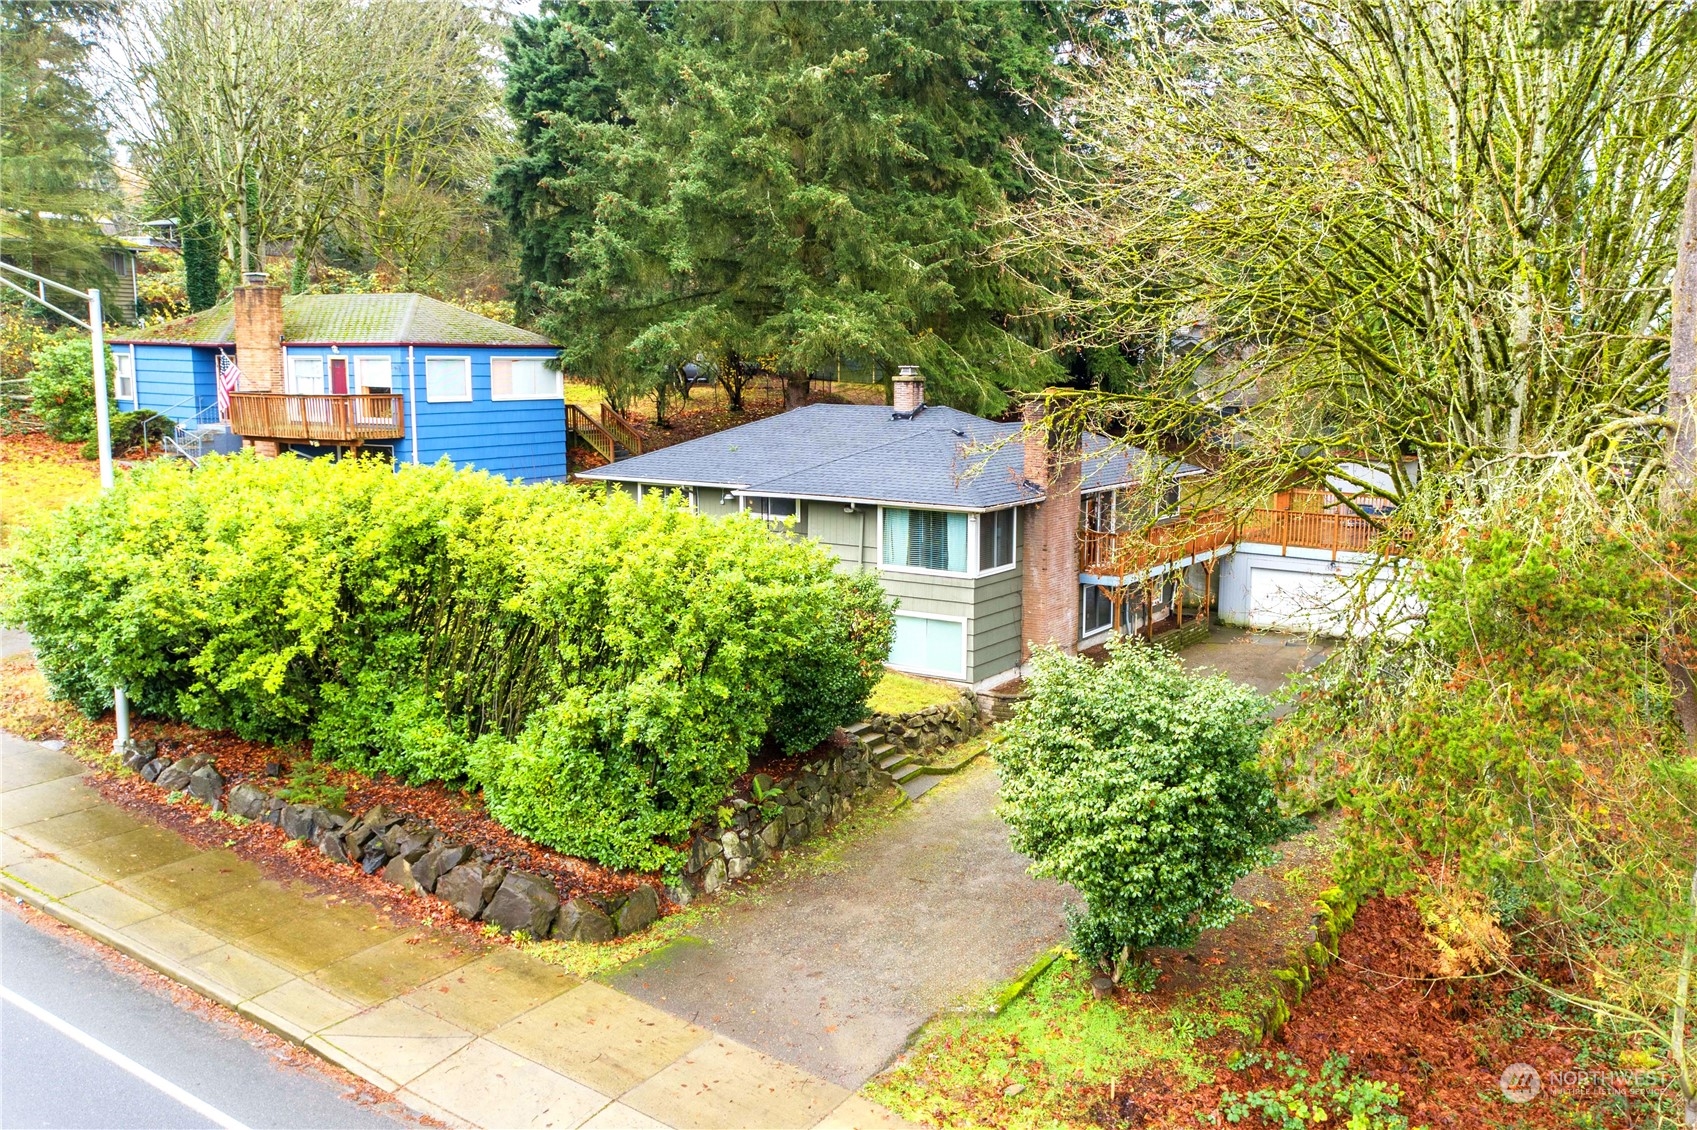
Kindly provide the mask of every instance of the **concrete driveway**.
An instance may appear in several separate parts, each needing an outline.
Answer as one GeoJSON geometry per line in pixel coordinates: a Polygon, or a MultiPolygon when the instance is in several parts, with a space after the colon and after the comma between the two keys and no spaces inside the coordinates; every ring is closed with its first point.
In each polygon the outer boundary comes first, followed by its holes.
{"type": "Polygon", "coordinates": [[[709,1028],[853,1089],[891,1062],[917,1028],[943,1007],[1016,976],[1038,953],[1065,937],[1063,904],[1076,898],[1070,888],[1026,875],[1027,860],[1010,850],[1006,827],[994,812],[997,782],[993,765],[983,759],[843,846],[846,866],[832,873],[800,871],[760,883],[758,898],[729,903],[683,941],[613,977],[614,987],[696,1024],[709,1028]]]}
{"type": "MultiPolygon", "coordinates": [[[[983,759],[840,848],[845,864],[826,873],[804,870],[760,880],[755,898],[727,902],[680,942],[612,976],[613,986],[694,1024],[702,1025],[852,1089],[857,1087],[901,1053],[912,1033],[939,1010],[1014,977],[1044,949],[1065,939],[1064,905],[1078,898],[1071,888],[1027,875],[1028,861],[1011,850],[1006,827],[995,813],[997,781],[993,764],[983,759]]],[[[1220,628],[1206,641],[1180,653],[1189,666],[1212,669],[1267,693],[1281,687],[1289,673],[1323,659],[1327,648],[1297,637],[1220,628]]]]}

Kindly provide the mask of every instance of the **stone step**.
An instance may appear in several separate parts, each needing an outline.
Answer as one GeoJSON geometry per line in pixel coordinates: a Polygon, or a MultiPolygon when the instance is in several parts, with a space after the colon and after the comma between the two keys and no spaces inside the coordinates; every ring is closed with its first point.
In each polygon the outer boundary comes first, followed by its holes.
{"type": "Polygon", "coordinates": [[[860,736],[872,729],[872,723],[868,720],[861,720],[844,727],[844,732],[850,736],[860,736]]]}
{"type": "Polygon", "coordinates": [[[897,752],[887,756],[881,757],[878,762],[880,768],[887,772],[893,772],[902,767],[914,762],[912,755],[904,752],[897,752]]]}
{"type": "Polygon", "coordinates": [[[868,751],[874,759],[880,759],[896,751],[896,746],[887,740],[881,739],[869,743],[868,751]]]}
{"type": "Polygon", "coordinates": [[[942,781],[943,777],[922,773],[898,782],[898,786],[910,802],[917,799],[925,793],[929,791],[942,781]]]}
{"type": "Polygon", "coordinates": [[[887,770],[898,785],[902,785],[914,778],[920,776],[924,773],[924,767],[916,763],[908,762],[894,768],[887,770]]]}

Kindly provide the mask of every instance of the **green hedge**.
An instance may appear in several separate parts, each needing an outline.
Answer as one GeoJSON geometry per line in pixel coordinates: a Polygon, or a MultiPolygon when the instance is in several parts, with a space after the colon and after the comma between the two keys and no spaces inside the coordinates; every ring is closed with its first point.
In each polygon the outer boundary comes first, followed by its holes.
{"type": "Polygon", "coordinates": [[[312,738],[316,756],[403,778],[482,786],[491,814],[522,835],[616,866],[657,868],[693,823],[712,811],[764,741],[794,753],[858,716],[891,645],[892,611],[873,578],[838,575],[827,549],[779,537],[754,520],[699,518],[681,504],[556,485],[520,486],[480,473],[352,460],[240,457],[144,466],[99,500],[70,508],[27,540],[16,560],[7,618],[29,628],[52,690],[93,715],[110,705],[111,684],[122,683],[139,711],[271,742],[312,738]]]}

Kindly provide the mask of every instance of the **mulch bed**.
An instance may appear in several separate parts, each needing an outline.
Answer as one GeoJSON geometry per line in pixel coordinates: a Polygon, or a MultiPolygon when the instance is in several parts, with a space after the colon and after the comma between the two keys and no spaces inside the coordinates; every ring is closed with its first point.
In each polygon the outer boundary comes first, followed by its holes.
{"type": "MultiPolygon", "coordinates": [[[[347,897],[355,897],[415,920],[448,921],[471,931],[479,926],[462,920],[431,896],[415,896],[351,866],[334,862],[269,825],[216,820],[200,805],[167,802],[165,793],[136,774],[116,771],[108,761],[88,752],[109,750],[115,729],[110,715],[92,722],[81,719],[70,706],[48,702],[31,658],[19,655],[0,665],[0,717],[7,729],[33,740],[66,740],[66,751],[91,765],[90,781],[108,802],[167,826],[203,848],[226,847],[282,878],[305,878],[347,897]]],[[[661,888],[656,877],[620,872],[557,852],[517,836],[487,816],[478,794],[461,792],[438,783],[410,786],[388,776],[372,777],[322,764],[328,784],[347,789],[346,809],[355,816],[379,804],[428,822],[449,838],[493,852],[504,865],[551,879],[563,900],[577,895],[617,895],[646,880],[661,888]]],[[[248,780],[271,792],[282,787],[295,760],[311,760],[304,746],[289,750],[176,723],[137,719],[131,728],[134,739],[158,741],[160,756],[212,755],[228,787],[248,780]],[[269,776],[269,767],[282,765],[281,778],[269,776]]]]}
{"type": "MultiPolygon", "coordinates": [[[[1304,998],[1283,1032],[1259,1050],[1269,1061],[1281,1050],[1316,1070],[1330,1055],[1347,1054],[1350,1072],[1401,1088],[1400,1112],[1416,1127],[1513,1127],[1517,1130],[1550,1130],[1582,1124],[1622,1128],[1642,1124],[1647,1110],[1597,1087],[1564,1086],[1562,1073],[1581,1069],[1580,1027],[1573,1018],[1556,1013],[1531,994],[1511,995],[1516,985],[1506,977],[1448,978],[1438,976],[1439,956],[1410,900],[1380,897],[1364,903],[1340,944],[1340,957],[1304,998]],[[1537,1098],[1523,1105],[1503,1100],[1499,1081],[1505,1067],[1529,1063],[1549,1082],[1537,1098]]],[[[1237,1072],[1221,1069],[1213,1085],[1193,1089],[1158,1072],[1127,1076],[1109,1088],[1098,1088],[1087,1109],[1102,1127],[1191,1126],[1218,1107],[1221,1091],[1279,1090],[1291,1081],[1267,1064],[1237,1072]]],[[[1272,1126],[1253,1113],[1240,1125],[1257,1128],[1272,1126]]],[[[1591,1063],[1593,1073],[1613,1066],[1591,1063]]]]}

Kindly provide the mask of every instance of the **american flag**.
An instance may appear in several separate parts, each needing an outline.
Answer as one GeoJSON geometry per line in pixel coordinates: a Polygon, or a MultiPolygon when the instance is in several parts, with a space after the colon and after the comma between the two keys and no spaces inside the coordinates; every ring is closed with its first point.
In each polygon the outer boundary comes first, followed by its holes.
{"type": "Polygon", "coordinates": [[[220,352],[218,359],[216,396],[218,413],[221,420],[229,421],[231,406],[231,395],[236,391],[241,374],[235,359],[220,352]]]}

